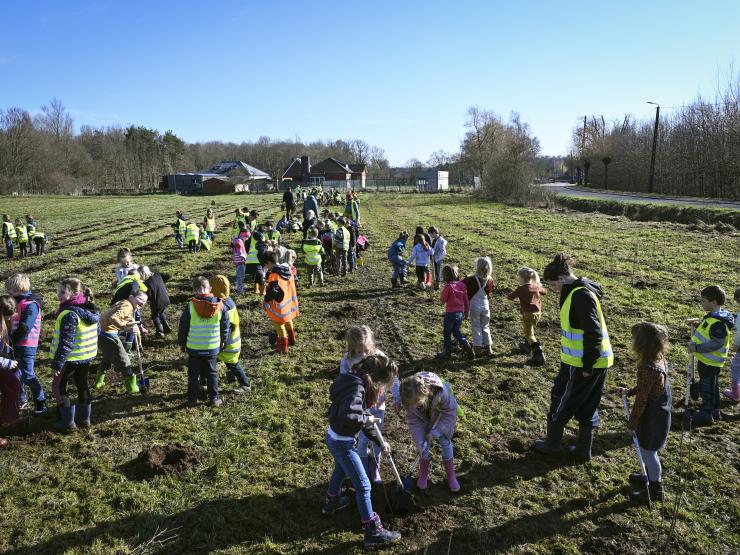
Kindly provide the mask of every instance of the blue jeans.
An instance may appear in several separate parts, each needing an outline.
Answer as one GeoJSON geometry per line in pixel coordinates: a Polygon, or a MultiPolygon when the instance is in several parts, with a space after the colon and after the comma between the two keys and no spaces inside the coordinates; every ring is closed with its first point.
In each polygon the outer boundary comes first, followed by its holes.
{"type": "Polygon", "coordinates": [[[602,395],[606,373],[606,369],[593,369],[591,377],[587,378],[582,377],[583,369],[572,366],[561,362],[560,372],[555,378],[551,392],[551,403],[548,418],[552,421],[565,426],[570,419],[574,417],[582,425],[589,424],[593,427],[599,427],[600,419],[598,408],[602,395]]]}
{"type": "MultiPolygon", "coordinates": [[[[449,438],[437,430],[433,429],[431,435],[439,442],[442,453],[443,460],[450,460],[454,458],[454,454],[453,445],[450,438],[449,438]]],[[[421,455],[421,458],[428,460],[431,458],[428,442],[425,442],[423,448],[421,455]]]]}
{"type": "Polygon", "coordinates": [[[444,265],[442,260],[438,261],[440,262],[435,261],[433,262],[434,266],[435,281],[439,283],[443,282],[442,281],[442,269],[444,265]]]}
{"type": "Polygon", "coordinates": [[[640,449],[646,469],[648,478],[650,482],[658,482],[662,481],[662,467],[658,455],[658,451],[652,451],[646,450],[641,447],[640,449]]]}
{"type": "Polygon", "coordinates": [[[37,347],[15,347],[14,352],[18,365],[16,371],[16,375],[21,383],[20,394],[20,403],[26,402],[27,398],[24,385],[30,387],[34,400],[39,401],[45,400],[45,393],[42,386],[35,373],[35,359],[37,347]]]}
{"type": "Polygon", "coordinates": [[[444,347],[445,352],[450,352],[452,349],[452,338],[454,335],[461,347],[466,347],[469,343],[461,331],[461,327],[464,317],[463,312],[447,312],[444,316],[443,325],[444,347]]]}
{"type": "Polygon", "coordinates": [[[246,268],[244,263],[240,264],[237,264],[236,267],[235,288],[237,293],[244,293],[245,272],[246,268]]]}
{"type": "Polygon", "coordinates": [[[701,410],[706,411],[718,410],[720,408],[719,375],[721,368],[707,365],[698,360],[697,363],[700,379],[700,391],[702,403],[701,410]]]}
{"type": "MultiPolygon", "coordinates": [[[[368,447],[372,448],[376,461],[380,453],[380,447],[368,439],[364,433],[360,433],[358,438],[357,451],[360,457],[368,457],[368,447]]],[[[378,419],[378,426],[382,432],[385,415],[385,411],[376,408],[372,408],[368,411],[378,419]]]]}
{"type": "Polygon", "coordinates": [[[13,256],[13,244],[12,240],[8,238],[5,242],[7,255],[7,258],[12,258],[13,256]]]}
{"type": "Polygon", "coordinates": [[[355,271],[357,267],[357,256],[356,247],[352,246],[348,252],[348,271],[351,272],[355,271]]]}
{"type": "Polygon", "coordinates": [[[188,371],[188,401],[191,403],[196,403],[198,399],[199,389],[199,377],[204,374],[208,391],[209,399],[212,403],[219,397],[218,382],[218,372],[216,356],[210,357],[205,357],[192,354],[189,354],[188,371]]]}
{"type": "Polygon", "coordinates": [[[171,329],[167,320],[166,313],[166,309],[159,313],[153,316],[153,322],[157,331],[165,333],[169,333],[171,329]]]}
{"type": "Polygon", "coordinates": [[[388,259],[393,267],[392,279],[397,279],[405,277],[407,273],[407,263],[403,257],[397,256],[398,257],[388,259]]]}
{"type": "Polygon", "coordinates": [[[239,384],[243,386],[250,386],[250,380],[246,375],[240,363],[236,362],[237,363],[225,363],[227,370],[227,375],[233,375],[236,379],[239,384]]]}
{"type": "Polygon", "coordinates": [[[178,232],[176,231],[174,234],[176,242],[178,246],[178,247],[182,249],[184,247],[184,243],[182,235],[178,232]]]}
{"type": "Polygon", "coordinates": [[[368,521],[374,515],[371,503],[371,484],[355,447],[356,440],[341,441],[335,440],[327,434],[325,438],[327,446],[335,461],[335,466],[328,487],[328,494],[334,496],[339,495],[342,482],[345,477],[349,477],[355,490],[355,498],[362,521],[368,521]]]}

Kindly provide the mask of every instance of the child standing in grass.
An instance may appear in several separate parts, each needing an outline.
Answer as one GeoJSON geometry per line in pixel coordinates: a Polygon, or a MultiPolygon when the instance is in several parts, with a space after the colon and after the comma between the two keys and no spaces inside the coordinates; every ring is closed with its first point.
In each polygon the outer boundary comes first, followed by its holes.
{"type": "Polygon", "coordinates": [[[492,276],[492,263],[490,257],[478,257],[476,261],[476,270],[474,276],[468,276],[464,280],[470,305],[470,316],[473,338],[473,350],[477,356],[492,355],[492,345],[490,327],[490,307],[489,303],[495,285],[492,276]]]}
{"type": "Polygon", "coordinates": [[[139,269],[142,279],[147,289],[151,314],[157,337],[162,338],[171,332],[171,328],[167,320],[166,311],[171,303],[165,282],[171,276],[158,273],[160,272],[152,271],[148,266],[141,266],[139,269]]]}
{"type": "Polygon", "coordinates": [[[643,322],[632,326],[633,349],[637,359],[637,385],[631,389],[617,388],[618,395],[635,396],[627,427],[630,432],[636,432],[647,475],[640,473],[629,474],[630,485],[639,486],[639,489],[630,492],[630,496],[633,500],[647,502],[648,498],[644,483],[648,482],[650,501],[663,501],[662,467],[657,452],[665,446],[671,424],[671,413],[672,395],[668,375],[668,364],[666,358],[668,347],[668,334],[665,327],[651,323],[643,322]]]}
{"type": "Polygon", "coordinates": [[[201,247],[207,251],[210,251],[212,245],[212,241],[210,235],[202,224],[198,226],[199,234],[199,238],[198,251],[201,247]]]}
{"type": "Polygon", "coordinates": [[[307,239],[302,242],[301,248],[304,254],[309,287],[313,286],[316,276],[318,276],[320,286],[324,287],[324,278],[322,266],[322,258],[326,253],[321,242],[318,238],[318,229],[313,227],[308,230],[307,239]]]}
{"type": "MultiPolygon", "coordinates": [[[[21,385],[15,373],[18,363],[13,358],[13,352],[10,342],[10,332],[12,325],[12,320],[15,316],[16,310],[16,302],[10,295],[1,295],[0,300],[0,427],[9,426],[16,422],[19,416],[20,410],[19,394],[21,385]]],[[[0,437],[0,447],[6,447],[9,442],[5,439],[0,437]]]]}
{"type": "Polygon", "coordinates": [[[25,218],[25,226],[29,241],[28,245],[29,249],[29,254],[34,255],[34,242],[35,234],[37,230],[37,223],[31,214],[27,214],[25,218]]]}
{"type": "Polygon", "coordinates": [[[547,289],[542,286],[537,272],[531,268],[524,267],[519,269],[517,273],[520,285],[506,297],[511,300],[519,300],[524,330],[525,341],[518,343],[519,349],[525,354],[531,354],[531,358],[526,363],[532,366],[541,366],[546,362],[541,344],[536,340],[535,330],[541,318],[541,296],[547,294],[547,289]]]}
{"type": "Polygon", "coordinates": [[[720,418],[719,374],[727,358],[730,344],[732,339],[731,332],[734,326],[733,314],[722,308],[726,299],[725,293],[719,286],[711,285],[701,290],[701,306],[707,312],[702,319],[691,319],[689,323],[696,326],[691,342],[687,346],[689,353],[696,353],[697,365],[700,377],[700,386],[702,405],[700,412],[693,420],[694,424],[699,425],[710,424],[720,418]]]}
{"type": "Polygon", "coordinates": [[[131,270],[135,270],[139,268],[138,264],[135,264],[133,260],[133,253],[128,247],[119,248],[117,255],[117,264],[114,271],[115,275],[115,279],[113,283],[113,287],[117,287],[123,279],[130,274],[131,270]]]}
{"type": "Polygon", "coordinates": [[[213,242],[215,235],[216,223],[215,214],[213,210],[209,207],[204,218],[203,225],[210,241],[213,242]]]}
{"type": "Polygon", "coordinates": [[[435,282],[435,287],[439,288],[439,285],[442,281],[442,271],[444,260],[446,253],[447,240],[439,234],[439,230],[433,226],[427,230],[432,240],[434,272],[435,282]]]}
{"type": "Polygon", "coordinates": [[[436,439],[440,445],[449,488],[451,492],[458,492],[460,488],[454,468],[454,453],[452,439],[455,432],[458,414],[460,410],[449,383],[441,380],[436,374],[429,372],[419,372],[400,382],[400,400],[406,412],[409,429],[417,449],[421,456],[417,486],[420,490],[426,490],[428,486],[428,477],[431,458],[429,446],[432,439],[436,439]]]}
{"type": "Polygon", "coordinates": [[[197,253],[199,249],[200,230],[198,225],[192,222],[191,222],[186,225],[185,232],[185,242],[187,245],[190,253],[197,253]]]}
{"type": "Polygon", "coordinates": [[[3,240],[5,244],[6,248],[6,252],[7,258],[12,258],[14,253],[13,246],[14,240],[18,237],[14,226],[8,214],[3,214],[2,234],[3,240]]]}
{"type": "Polygon", "coordinates": [[[275,347],[275,354],[287,354],[289,345],[294,346],[296,342],[296,331],[294,325],[294,319],[300,315],[295,282],[291,269],[287,264],[279,264],[277,254],[269,251],[265,256],[264,261],[267,274],[267,284],[264,299],[264,305],[266,313],[273,323],[277,337],[275,347]]]}
{"type": "Polygon", "coordinates": [[[355,490],[355,499],[363,527],[365,547],[376,547],[396,542],[402,537],[399,532],[385,530],[378,515],[373,510],[371,502],[371,485],[361,460],[355,448],[358,434],[362,432],[386,454],[390,454],[390,444],[381,442],[373,425],[376,419],[369,411],[397,376],[398,370],[397,365],[382,355],[371,355],[364,358],[348,372],[340,374],[330,388],[331,405],[328,412],[329,424],[325,439],[326,443],[335,463],[322,510],[323,515],[330,515],[349,506],[349,498],[341,494],[341,486],[345,477],[349,477],[355,490]]]}
{"type": "Polygon", "coordinates": [[[78,424],[83,427],[90,427],[92,400],[88,383],[88,376],[97,353],[100,313],[95,305],[92,291],[84,286],[78,278],[70,277],[60,281],[58,288],[58,299],[60,304],[56,314],[56,319],[50,353],[52,358],[51,367],[53,378],[52,387],[55,399],[59,407],[60,421],[54,425],[56,431],[65,432],[76,428],[78,424]],[[77,402],[73,406],[67,393],[68,383],[73,380],[77,391],[77,402]]]}
{"type": "Polygon", "coordinates": [[[45,392],[35,372],[35,359],[39,343],[41,330],[43,298],[32,293],[30,279],[26,274],[14,274],[7,279],[5,283],[6,290],[15,300],[17,307],[12,319],[10,339],[14,349],[14,353],[17,364],[16,374],[21,383],[20,394],[20,402],[23,406],[26,401],[25,385],[30,388],[34,401],[34,414],[39,415],[46,412],[46,401],[45,392]]]}
{"type": "Polygon", "coordinates": [[[224,363],[227,369],[227,382],[237,381],[240,385],[233,391],[239,394],[248,393],[251,389],[250,380],[246,375],[239,361],[241,348],[240,321],[236,304],[230,296],[230,284],[227,277],[222,275],[217,275],[210,280],[213,295],[221,299],[228,314],[230,329],[230,335],[224,347],[218,355],[217,360],[224,363]]]}
{"type": "Polygon", "coordinates": [[[407,265],[404,256],[404,252],[408,236],[407,231],[402,231],[399,235],[398,239],[388,248],[387,254],[389,262],[393,267],[393,271],[391,279],[392,287],[395,288],[399,286],[399,279],[402,286],[409,282],[406,277],[407,273],[407,265]]]}
{"type": "MultiPolygon", "coordinates": [[[[236,274],[235,279],[236,292],[243,295],[244,291],[245,273],[247,254],[244,243],[244,239],[239,235],[232,239],[232,261],[235,267],[236,274]]],[[[246,233],[246,225],[242,228],[246,233]]]]}
{"type": "Polygon", "coordinates": [[[23,257],[27,256],[28,252],[28,248],[29,238],[27,229],[20,218],[16,218],[15,225],[19,249],[20,256],[23,257]]]}
{"type": "Polygon", "coordinates": [[[415,261],[416,265],[415,269],[417,278],[417,287],[421,290],[425,290],[430,274],[429,267],[430,259],[433,254],[433,249],[427,242],[425,235],[416,233],[414,240],[414,244],[407,264],[410,265],[415,261]]]}
{"type": "MultiPolygon", "coordinates": [[[[353,367],[366,357],[372,355],[386,355],[376,347],[372,330],[367,325],[359,325],[350,327],[346,335],[347,351],[341,360],[339,370],[341,375],[349,373],[353,367]]],[[[360,434],[357,449],[366,472],[372,483],[382,482],[379,471],[381,452],[379,447],[370,445],[367,436],[360,434]],[[372,458],[369,453],[368,448],[373,449],[372,458]]],[[[369,409],[370,414],[375,417],[377,425],[382,431],[385,415],[385,391],[379,395],[374,407],[369,409]]]]}
{"type": "Polygon", "coordinates": [[[199,377],[205,375],[210,403],[214,406],[220,406],[222,402],[219,396],[217,356],[229,340],[231,330],[228,312],[219,298],[213,295],[209,281],[204,276],[197,276],[192,283],[194,294],[184,309],[179,322],[178,341],[181,351],[188,353],[188,407],[196,407],[199,391],[199,377]]]}
{"type": "Polygon", "coordinates": [[[440,300],[445,306],[445,312],[443,324],[444,350],[436,355],[439,359],[450,359],[452,352],[452,336],[456,338],[460,346],[470,357],[474,356],[473,349],[461,331],[461,326],[464,319],[469,313],[469,303],[466,286],[459,278],[459,272],[457,266],[445,265],[442,271],[443,280],[446,284],[441,293],[440,300]]]}
{"type": "MultiPolygon", "coordinates": [[[[723,391],[724,396],[736,402],[740,402],[740,309],[735,318],[735,330],[733,340],[735,350],[735,354],[731,362],[731,387],[723,391]]],[[[740,287],[734,291],[734,301],[736,305],[740,305],[740,287]]]]}

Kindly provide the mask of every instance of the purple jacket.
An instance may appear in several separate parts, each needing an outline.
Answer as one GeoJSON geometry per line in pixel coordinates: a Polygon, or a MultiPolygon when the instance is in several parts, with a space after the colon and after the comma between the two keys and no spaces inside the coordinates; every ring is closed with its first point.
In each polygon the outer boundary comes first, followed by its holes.
{"type": "Polygon", "coordinates": [[[420,372],[421,376],[430,386],[434,392],[433,396],[429,404],[430,409],[429,414],[414,407],[406,408],[408,427],[419,452],[426,438],[431,431],[433,423],[440,417],[435,429],[447,437],[451,439],[455,432],[457,419],[458,404],[447,382],[443,382],[437,375],[431,372],[420,372]]]}

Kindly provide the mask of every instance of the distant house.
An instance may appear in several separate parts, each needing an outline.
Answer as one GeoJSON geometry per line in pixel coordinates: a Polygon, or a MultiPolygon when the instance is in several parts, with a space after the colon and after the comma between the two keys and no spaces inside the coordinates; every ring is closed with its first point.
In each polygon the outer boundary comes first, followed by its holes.
{"type": "Polygon", "coordinates": [[[345,189],[364,188],[366,183],[367,169],[366,164],[346,164],[332,157],[327,158],[314,165],[310,165],[310,159],[306,156],[293,159],[283,174],[282,180],[297,183],[315,184],[319,183],[328,188],[340,188],[345,189]]]}
{"type": "Polygon", "coordinates": [[[366,164],[362,163],[358,164],[349,164],[349,167],[352,173],[351,176],[352,181],[359,180],[361,183],[361,188],[365,188],[366,184],[366,180],[368,173],[366,164]]]}
{"type": "Polygon", "coordinates": [[[241,161],[232,161],[226,160],[213,165],[207,169],[199,172],[174,174],[166,176],[164,180],[167,190],[172,193],[191,194],[209,194],[230,193],[249,190],[250,186],[260,183],[265,183],[270,180],[269,174],[241,161]]]}
{"type": "Polygon", "coordinates": [[[415,171],[414,178],[417,191],[422,192],[444,191],[449,190],[449,172],[445,171],[440,171],[433,169],[419,169],[415,171]]]}

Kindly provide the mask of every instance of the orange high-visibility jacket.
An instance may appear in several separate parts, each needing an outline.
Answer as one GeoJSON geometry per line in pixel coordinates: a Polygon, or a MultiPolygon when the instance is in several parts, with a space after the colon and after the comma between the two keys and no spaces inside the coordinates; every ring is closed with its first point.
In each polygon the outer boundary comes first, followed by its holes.
{"type": "Polygon", "coordinates": [[[281,278],[277,272],[271,272],[268,277],[267,284],[269,288],[271,282],[277,281],[279,286],[283,292],[283,298],[281,302],[274,300],[264,303],[266,313],[272,320],[278,324],[283,324],[291,321],[295,318],[300,315],[296,289],[293,277],[287,280],[281,278]]]}

